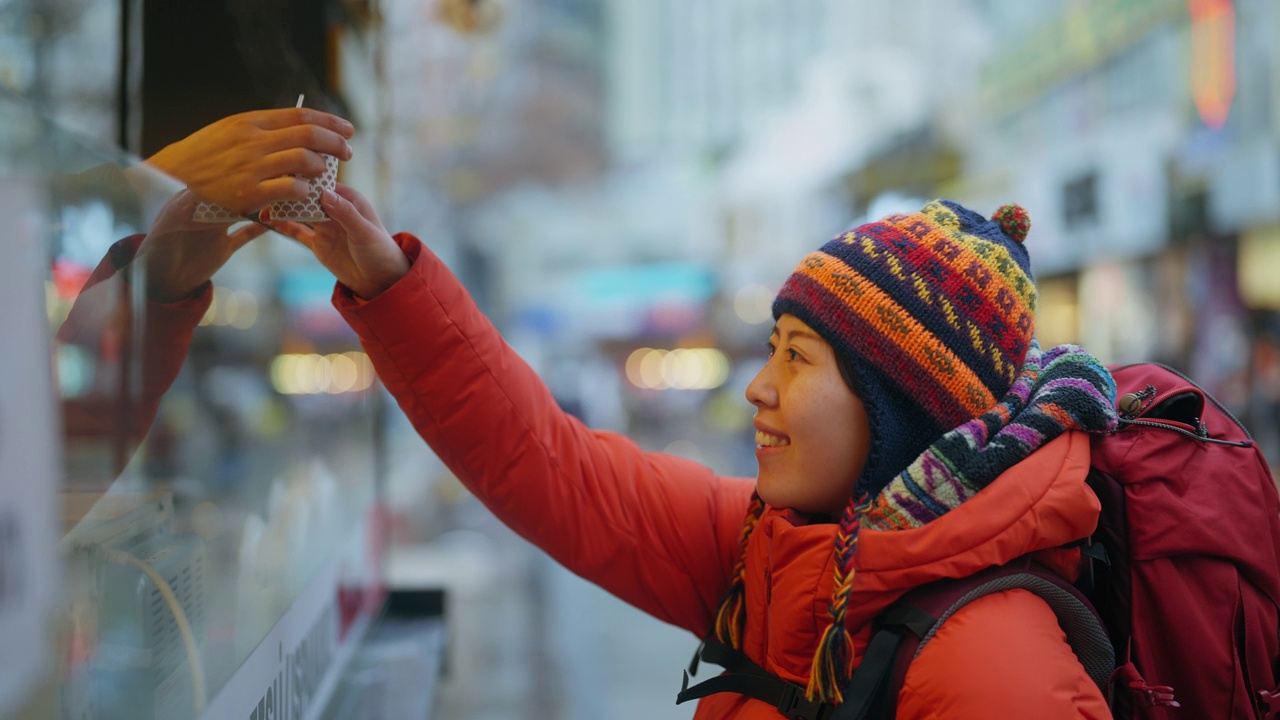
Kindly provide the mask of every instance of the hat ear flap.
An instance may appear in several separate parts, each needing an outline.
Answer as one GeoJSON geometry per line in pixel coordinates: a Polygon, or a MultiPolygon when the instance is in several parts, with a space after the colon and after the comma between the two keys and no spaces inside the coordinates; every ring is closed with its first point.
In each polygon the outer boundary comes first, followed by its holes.
{"type": "Polygon", "coordinates": [[[946,430],[938,425],[919,404],[906,395],[898,386],[873,368],[857,365],[853,372],[857,385],[855,392],[863,402],[869,425],[870,447],[866,462],[854,488],[854,497],[865,496],[872,499],[900,472],[946,430]]]}

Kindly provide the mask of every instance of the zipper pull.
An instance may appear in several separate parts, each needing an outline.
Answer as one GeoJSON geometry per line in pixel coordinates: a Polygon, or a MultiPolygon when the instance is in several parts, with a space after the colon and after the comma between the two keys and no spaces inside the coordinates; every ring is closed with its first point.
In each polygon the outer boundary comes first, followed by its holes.
{"type": "Polygon", "coordinates": [[[1140,414],[1145,408],[1149,400],[1155,396],[1156,392],[1156,388],[1151,385],[1147,385],[1145,389],[1141,391],[1132,393],[1128,393],[1121,397],[1117,403],[1117,407],[1122,417],[1130,419],[1140,414]]]}

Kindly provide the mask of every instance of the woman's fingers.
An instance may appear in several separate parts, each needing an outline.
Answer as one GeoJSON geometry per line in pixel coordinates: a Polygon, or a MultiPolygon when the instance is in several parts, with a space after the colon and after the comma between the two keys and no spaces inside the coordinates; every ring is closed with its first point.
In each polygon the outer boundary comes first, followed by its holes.
{"type": "Polygon", "coordinates": [[[381,222],[372,205],[362,194],[347,185],[337,184],[335,191],[340,197],[346,200],[366,219],[372,224],[381,227],[381,222]]]}
{"type": "Polygon", "coordinates": [[[352,239],[363,240],[371,234],[380,232],[356,207],[351,201],[333,191],[326,190],[321,193],[321,204],[326,213],[343,228],[352,239]]]}

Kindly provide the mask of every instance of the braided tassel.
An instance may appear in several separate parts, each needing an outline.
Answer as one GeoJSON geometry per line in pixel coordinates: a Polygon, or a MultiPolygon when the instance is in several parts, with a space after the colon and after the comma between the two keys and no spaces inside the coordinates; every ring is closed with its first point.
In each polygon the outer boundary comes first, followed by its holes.
{"type": "Polygon", "coordinates": [[[743,628],[746,614],[744,584],[747,545],[749,538],[764,510],[764,503],[757,493],[753,492],[750,504],[739,541],[739,556],[734,566],[730,587],[717,613],[714,626],[716,639],[734,649],[741,649],[743,628]]]}
{"type": "Polygon", "coordinates": [[[824,631],[814,655],[806,695],[808,700],[840,704],[843,700],[841,687],[851,675],[852,640],[844,624],[855,571],[853,565],[861,519],[870,505],[870,498],[865,495],[859,500],[849,502],[842,515],[835,546],[835,585],[829,612],[832,621],[824,631]]]}

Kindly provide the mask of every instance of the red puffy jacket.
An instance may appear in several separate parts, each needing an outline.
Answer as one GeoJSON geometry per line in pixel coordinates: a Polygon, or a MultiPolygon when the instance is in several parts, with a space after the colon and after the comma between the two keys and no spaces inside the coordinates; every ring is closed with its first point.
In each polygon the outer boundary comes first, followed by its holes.
{"type": "MultiPolygon", "coordinates": [[[[411,235],[396,236],[413,265],[410,274],[370,302],[360,302],[339,285],[333,302],[359,335],[380,376],[421,435],[456,475],[504,522],[573,571],[654,616],[691,631],[691,645],[708,630],[730,579],[753,480],[718,476],[704,466],[672,456],[645,452],[622,435],[591,430],[559,409],[541,380],[503,340],[440,260],[411,235]]],[[[1078,555],[1054,548],[1089,534],[1096,524],[1100,504],[1084,483],[1089,461],[1089,438],[1072,432],[1053,441],[957,509],[923,528],[894,532],[861,531],[849,617],[857,654],[865,648],[872,618],[906,591],[937,578],[965,575],[1040,550],[1045,561],[1070,574],[1078,555]]],[[[976,600],[950,619],[911,666],[899,699],[898,718],[1110,718],[1103,698],[1073,654],[1050,608],[1027,591],[1013,590],[976,600]]],[[[754,661],[787,680],[805,684],[833,589],[833,524],[803,524],[789,512],[769,508],[747,544],[745,653],[754,661]]],[[[695,720],[782,718],[774,707],[733,693],[703,698],[695,720]]],[[[672,668],[672,696],[678,688],[678,668],[672,668]]]]}

